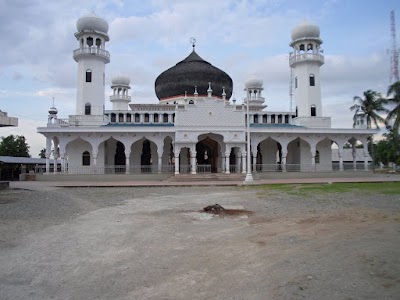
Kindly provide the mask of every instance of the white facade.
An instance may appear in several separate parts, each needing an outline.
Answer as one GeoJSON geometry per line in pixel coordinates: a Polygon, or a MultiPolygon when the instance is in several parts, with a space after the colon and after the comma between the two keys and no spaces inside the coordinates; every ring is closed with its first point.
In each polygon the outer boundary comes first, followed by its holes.
{"type": "MultiPolygon", "coordinates": [[[[78,20],[76,36],[80,47],[75,50],[73,56],[78,65],[78,74],[76,114],[60,120],[56,108],[50,109],[48,125],[37,130],[47,137],[46,152],[47,170],[50,171],[50,158],[62,158],[61,172],[70,174],[83,173],[109,174],[114,173],[184,173],[213,172],[236,173],[278,171],[329,171],[346,169],[343,160],[343,147],[348,141],[355,147],[357,142],[367,146],[367,137],[376,131],[361,127],[350,129],[331,129],[330,117],[322,116],[320,68],[324,61],[320,47],[319,28],[309,23],[302,23],[293,30],[291,46],[293,50],[289,63],[295,77],[294,97],[297,107],[297,114],[292,112],[274,112],[267,109],[263,95],[263,80],[251,78],[243,84],[246,94],[243,104],[237,104],[234,99],[227,99],[224,88],[218,97],[213,95],[211,81],[208,86],[207,95],[198,96],[196,87],[183,95],[160,100],[158,104],[129,104],[131,100],[129,78],[122,76],[113,78],[111,87],[113,92],[110,98],[113,110],[104,110],[104,80],[105,64],[110,61],[110,55],[105,49],[105,43],[108,39],[108,23],[92,14],[78,20]],[[337,145],[339,162],[332,163],[332,143],[337,145]],[[246,133],[246,119],[250,121],[250,139],[246,133]],[[249,118],[245,115],[249,104],[249,118]],[[247,147],[247,140],[250,145],[250,154],[247,147]],[[91,73],[88,81],[88,69],[91,73]]],[[[368,169],[369,151],[364,147],[363,169],[368,169]]],[[[354,169],[360,169],[359,158],[354,157],[354,169]]]]}

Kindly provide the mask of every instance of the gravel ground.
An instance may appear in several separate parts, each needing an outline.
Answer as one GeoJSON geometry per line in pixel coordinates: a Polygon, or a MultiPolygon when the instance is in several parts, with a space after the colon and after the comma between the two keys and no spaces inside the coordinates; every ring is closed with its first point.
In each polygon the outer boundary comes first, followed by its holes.
{"type": "Polygon", "coordinates": [[[0,191],[0,299],[348,299],[399,299],[400,291],[400,195],[341,193],[300,195],[291,195],[281,191],[266,192],[254,187],[179,187],[153,188],[63,188],[34,191],[12,189],[0,191]],[[242,206],[253,213],[222,217],[198,212],[202,207],[217,203],[224,206],[242,206]]]}

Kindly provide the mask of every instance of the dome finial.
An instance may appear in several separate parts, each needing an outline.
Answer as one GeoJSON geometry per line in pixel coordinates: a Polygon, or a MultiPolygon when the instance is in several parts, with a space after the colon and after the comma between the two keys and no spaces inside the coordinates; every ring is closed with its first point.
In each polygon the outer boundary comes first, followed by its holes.
{"type": "Polygon", "coordinates": [[[209,84],[208,91],[207,89],[208,97],[210,97],[212,96],[211,82],[207,83],[209,84]]]}
{"type": "Polygon", "coordinates": [[[193,50],[194,52],[196,41],[197,40],[193,37],[190,38],[190,42],[192,45],[193,50]]]}

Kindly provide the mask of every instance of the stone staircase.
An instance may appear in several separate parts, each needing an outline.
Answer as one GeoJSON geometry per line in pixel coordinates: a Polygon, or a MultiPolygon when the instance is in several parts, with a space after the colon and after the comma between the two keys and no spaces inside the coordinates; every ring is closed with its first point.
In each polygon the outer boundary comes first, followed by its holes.
{"type": "Polygon", "coordinates": [[[233,173],[229,174],[221,173],[199,173],[197,174],[180,174],[174,175],[167,179],[166,181],[171,182],[189,182],[210,181],[244,181],[245,175],[246,174],[238,173],[233,173]]]}

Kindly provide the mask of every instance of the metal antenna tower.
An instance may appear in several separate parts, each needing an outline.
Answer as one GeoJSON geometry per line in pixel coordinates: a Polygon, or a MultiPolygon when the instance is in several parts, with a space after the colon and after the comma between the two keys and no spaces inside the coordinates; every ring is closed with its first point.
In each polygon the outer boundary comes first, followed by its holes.
{"type": "Polygon", "coordinates": [[[391,44],[391,49],[387,50],[390,55],[390,83],[393,83],[399,81],[398,61],[399,57],[399,49],[397,48],[396,37],[395,17],[395,13],[393,9],[390,13],[390,24],[391,40],[392,46],[391,44]]]}

